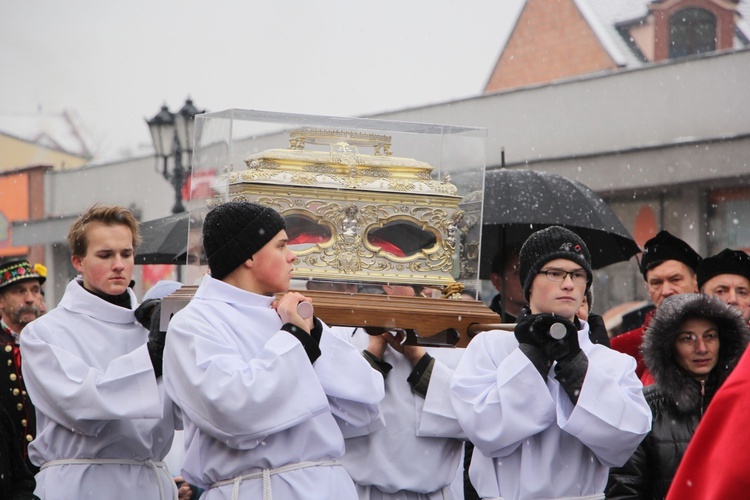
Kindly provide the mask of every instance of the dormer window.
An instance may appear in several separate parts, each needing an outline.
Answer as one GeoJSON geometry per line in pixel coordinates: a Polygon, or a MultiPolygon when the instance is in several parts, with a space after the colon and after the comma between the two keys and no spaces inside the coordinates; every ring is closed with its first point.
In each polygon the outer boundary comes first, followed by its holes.
{"type": "Polygon", "coordinates": [[[688,8],[677,11],[669,20],[669,59],[716,51],[716,17],[710,12],[704,9],[696,8],[688,8]]]}

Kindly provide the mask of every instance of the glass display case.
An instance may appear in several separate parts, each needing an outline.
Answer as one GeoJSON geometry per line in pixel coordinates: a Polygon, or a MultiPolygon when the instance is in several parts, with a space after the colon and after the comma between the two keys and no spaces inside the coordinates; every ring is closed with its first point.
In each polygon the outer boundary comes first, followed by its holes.
{"type": "Polygon", "coordinates": [[[271,206],[284,216],[292,250],[298,255],[293,288],[343,289],[356,285],[360,291],[375,290],[385,284],[413,285],[417,293],[427,296],[467,294],[476,299],[484,184],[486,129],[474,127],[304,115],[232,109],[196,116],[194,149],[188,199],[191,212],[191,254],[185,283],[193,283],[206,271],[205,258],[200,258],[200,222],[208,209],[230,200],[244,200],[271,206]]]}

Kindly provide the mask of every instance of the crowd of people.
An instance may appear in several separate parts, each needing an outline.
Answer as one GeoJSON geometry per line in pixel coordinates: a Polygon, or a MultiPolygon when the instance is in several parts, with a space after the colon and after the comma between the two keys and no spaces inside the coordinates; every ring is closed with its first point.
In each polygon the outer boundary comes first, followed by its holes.
{"type": "MultiPolygon", "coordinates": [[[[132,289],[133,260],[140,241],[138,222],[125,207],[94,205],[69,228],[68,243],[77,277],[69,282],[60,303],[47,313],[43,289],[47,270],[18,257],[0,263],[0,302],[4,380],[0,400],[0,498],[15,499],[119,498],[204,500],[254,498],[443,500],[453,498],[514,499],[720,498],[746,484],[740,463],[709,476],[713,443],[732,449],[734,436],[721,431],[724,423],[740,434],[745,405],[741,400],[750,359],[743,354],[750,339],[750,256],[730,248],[704,259],[685,242],[663,230],[646,243],[639,262],[649,297],[656,307],[639,328],[609,339],[602,317],[592,312],[592,262],[587,244],[573,231],[555,226],[535,232],[521,245],[493,264],[492,282],[507,295],[492,302],[502,321],[515,324],[513,332],[494,330],[478,333],[465,349],[427,348],[405,342],[405,332],[328,325],[301,307],[313,301],[301,292],[289,291],[296,255],[290,250],[284,217],[269,207],[235,200],[210,209],[203,224],[203,243],[209,269],[188,305],[172,317],[166,329],[161,320],[161,298],[176,287],[154,288],[140,304],[132,289]],[[165,461],[177,430],[185,430],[181,471],[170,471],[165,461]]],[[[384,286],[385,294],[415,295],[412,286],[384,286]]]]}

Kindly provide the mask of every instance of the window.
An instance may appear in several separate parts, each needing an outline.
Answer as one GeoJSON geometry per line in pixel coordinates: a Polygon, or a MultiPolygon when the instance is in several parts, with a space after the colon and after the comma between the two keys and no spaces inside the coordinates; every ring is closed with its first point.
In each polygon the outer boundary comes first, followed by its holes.
{"type": "Polygon", "coordinates": [[[669,20],[670,39],[669,58],[676,58],[695,54],[699,54],[716,50],[716,17],[709,11],[697,8],[688,8],[676,12],[669,20]]]}
{"type": "Polygon", "coordinates": [[[710,191],[708,195],[709,204],[708,209],[708,224],[709,230],[707,239],[709,255],[713,255],[725,248],[740,249],[750,249],[750,225],[742,222],[750,220],[750,188],[718,188],[710,191]]]}

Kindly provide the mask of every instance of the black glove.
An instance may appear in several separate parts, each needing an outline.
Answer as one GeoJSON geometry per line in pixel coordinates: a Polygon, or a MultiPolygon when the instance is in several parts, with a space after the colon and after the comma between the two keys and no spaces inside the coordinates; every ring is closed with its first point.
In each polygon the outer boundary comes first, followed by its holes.
{"type": "Polygon", "coordinates": [[[587,321],[589,325],[589,337],[593,344],[600,344],[610,348],[610,341],[606,327],[606,326],[602,317],[598,315],[590,314],[587,321]]]}
{"type": "Polygon", "coordinates": [[[140,304],[134,312],[136,320],[145,328],[150,330],[151,326],[151,320],[154,315],[153,313],[156,306],[161,304],[161,299],[149,299],[140,304]]]}
{"type": "Polygon", "coordinates": [[[161,299],[149,299],[140,305],[135,312],[136,320],[149,330],[147,347],[156,378],[160,378],[162,374],[163,351],[165,345],[166,331],[160,331],[161,299]]]}
{"type": "Polygon", "coordinates": [[[559,361],[555,367],[555,374],[556,378],[568,395],[573,404],[576,405],[583,385],[588,366],[588,359],[583,351],[579,351],[577,355],[563,362],[559,361]]]}
{"type": "Polygon", "coordinates": [[[522,308],[514,328],[514,333],[516,338],[520,344],[527,344],[539,347],[532,333],[532,325],[537,318],[538,315],[532,315],[529,310],[525,308],[522,308]]]}
{"type": "Polygon", "coordinates": [[[552,363],[550,358],[540,347],[534,334],[533,326],[534,322],[538,319],[538,315],[533,315],[523,309],[514,329],[514,333],[519,343],[519,348],[533,364],[546,383],[548,373],[552,363]]]}
{"type": "Polygon", "coordinates": [[[551,358],[556,360],[555,373],[556,378],[563,388],[573,404],[577,404],[578,398],[580,394],[588,367],[588,359],[581,349],[578,340],[578,330],[575,324],[562,316],[551,314],[543,314],[532,324],[533,331],[542,350],[551,358]],[[565,328],[565,336],[561,339],[555,339],[550,333],[551,326],[556,323],[561,323],[565,328]]]}
{"type": "Polygon", "coordinates": [[[540,314],[536,315],[531,327],[533,337],[535,342],[545,353],[550,358],[559,362],[564,362],[575,357],[581,350],[578,341],[578,330],[574,323],[561,316],[549,313],[551,314],[540,314]],[[556,323],[562,324],[565,329],[565,336],[559,340],[553,337],[550,333],[551,326],[556,323]]]}

